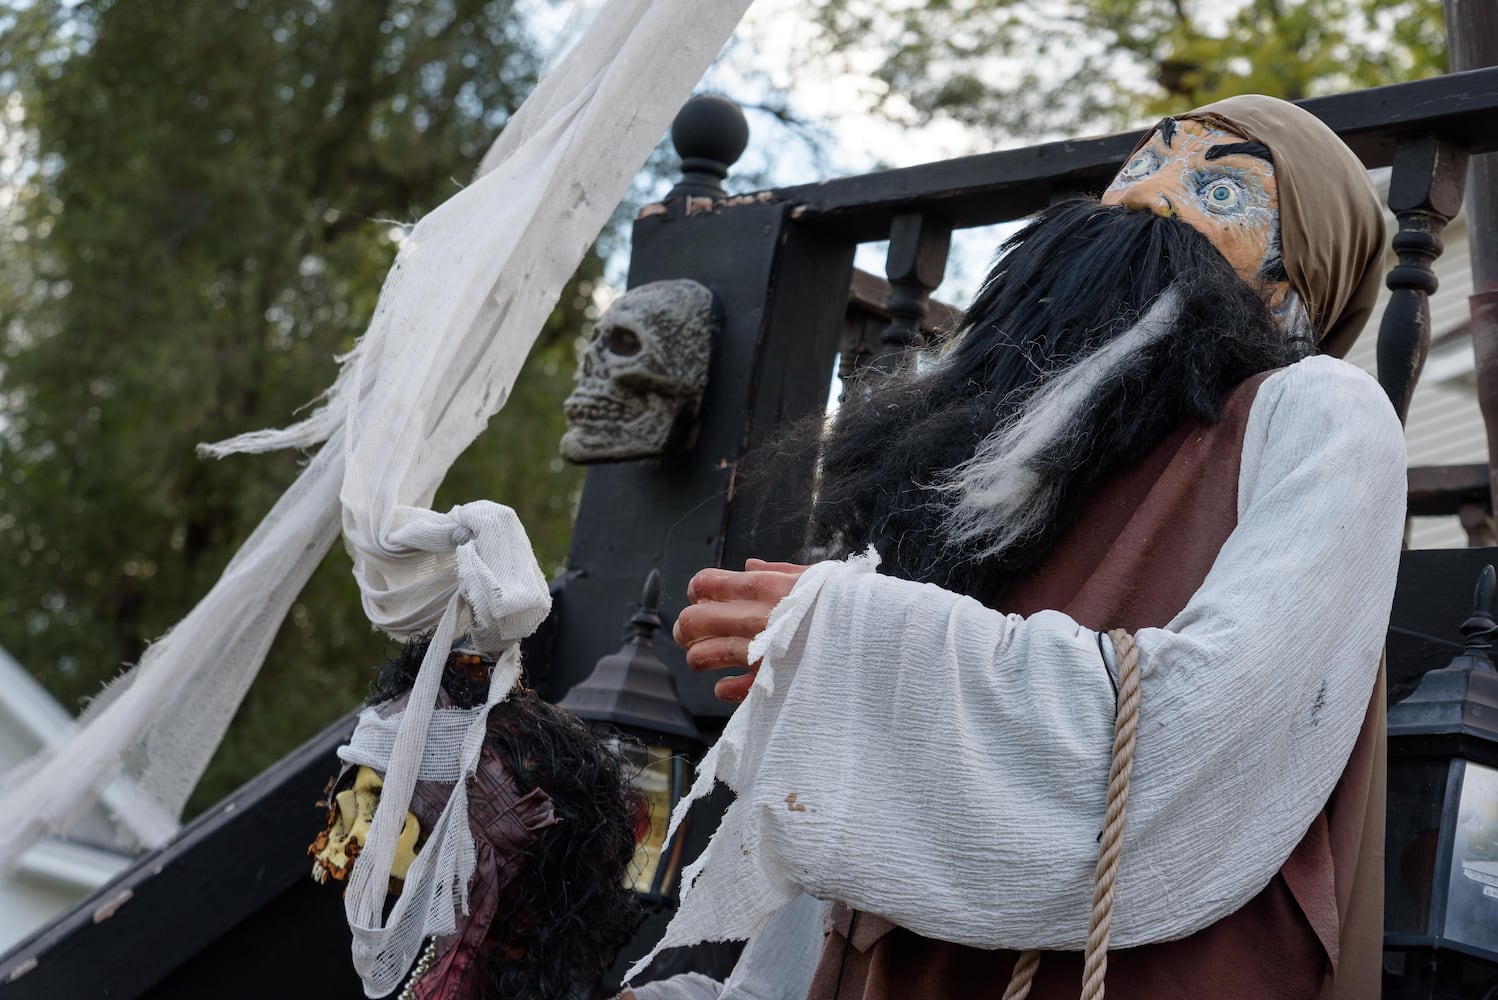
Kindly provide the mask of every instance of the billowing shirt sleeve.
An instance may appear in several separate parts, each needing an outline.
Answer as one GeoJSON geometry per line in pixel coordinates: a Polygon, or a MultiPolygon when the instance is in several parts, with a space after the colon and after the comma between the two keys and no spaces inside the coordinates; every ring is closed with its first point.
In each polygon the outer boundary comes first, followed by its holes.
{"type": "MultiPolygon", "coordinates": [[[[752,651],[765,655],[756,684],[703,765],[696,792],[722,779],[739,794],[706,852],[687,874],[688,889],[663,945],[753,935],[776,909],[804,892],[879,914],[922,935],[980,947],[1079,949],[1084,945],[1111,748],[1115,693],[1100,658],[1098,636],[1057,611],[1008,617],[938,588],[879,575],[865,558],[814,566],[775,611],[752,651]]],[[[1185,936],[1238,909],[1268,883],[1323,806],[1346,762],[1368,705],[1389,613],[1403,528],[1406,460],[1401,429],[1384,394],[1367,374],[1332,358],[1311,358],[1269,377],[1259,390],[1247,425],[1239,489],[1239,520],[1200,589],[1173,622],[1135,635],[1141,654],[1140,722],[1112,931],[1113,946],[1127,947],[1185,936]]]]}

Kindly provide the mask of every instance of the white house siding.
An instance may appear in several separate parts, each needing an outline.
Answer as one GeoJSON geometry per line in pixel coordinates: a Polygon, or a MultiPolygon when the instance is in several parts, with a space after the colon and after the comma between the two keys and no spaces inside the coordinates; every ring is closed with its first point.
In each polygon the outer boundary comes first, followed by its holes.
{"type": "MultiPolygon", "coordinates": [[[[1424,372],[1413,397],[1406,425],[1410,466],[1487,463],[1486,437],[1477,401],[1473,367],[1468,299],[1472,291],[1471,265],[1467,247],[1465,220],[1459,216],[1445,231],[1446,250],[1434,265],[1440,287],[1430,301],[1432,324],[1432,346],[1424,372]]],[[[1411,548],[1466,547],[1466,535],[1455,516],[1413,519],[1410,536],[1411,548]]],[[[1348,355],[1348,360],[1376,375],[1376,345],[1379,325],[1389,294],[1386,288],[1365,331],[1348,355]]],[[[1397,230],[1392,215],[1386,218],[1390,235],[1397,230]]],[[[1391,252],[1386,261],[1386,269],[1396,263],[1391,252]]],[[[1387,190],[1386,170],[1382,179],[1381,190],[1387,190]]]]}
{"type": "Polygon", "coordinates": [[[0,877],[0,955],[4,953],[77,902],[85,894],[76,888],[53,885],[21,875],[0,877]]]}
{"type": "MultiPolygon", "coordinates": [[[[107,805],[90,810],[75,827],[69,839],[49,838],[38,843],[22,855],[14,872],[0,875],[0,954],[4,952],[124,870],[132,860],[121,844],[121,836],[128,833],[129,823],[107,805]]],[[[65,736],[72,717],[11,657],[0,649],[0,777],[44,747],[65,736]]],[[[105,797],[127,802],[132,790],[121,785],[118,791],[113,785],[105,797]]]]}

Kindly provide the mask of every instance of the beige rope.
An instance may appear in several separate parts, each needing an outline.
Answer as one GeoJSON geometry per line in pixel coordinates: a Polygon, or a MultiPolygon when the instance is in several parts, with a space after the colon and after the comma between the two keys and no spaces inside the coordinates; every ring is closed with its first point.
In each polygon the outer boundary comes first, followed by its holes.
{"type": "Polygon", "coordinates": [[[1029,993],[1038,967],[1039,951],[1032,949],[1023,952],[1018,956],[1010,981],[1003,996],[1003,1000],[1025,1000],[1029,993]]]}
{"type": "Polygon", "coordinates": [[[1092,913],[1085,956],[1082,1000],[1099,1000],[1103,997],[1115,883],[1119,862],[1138,718],[1139,693],[1139,653],[1132,637],[1123,628],[1108,632],[1118,658],[1119,690],[1113,750],[1104,822],[1095,877],[1092,913]]]}
{"type": "MultiPolygon", "coordinates": [[[[1103,1000],[1107,962],[1107,951],[1116,878],[1119,861],[1138,718],[1139,690],[1139,654],[1132,637],[1123,629],[1108,632],[1118,658],[1119,688],[1114,739],[1103,828],[1094,880],[1093,904],[1084,961],[1082,1000],[1103,1000]]],[[[1038,968],[1039,952],[1033,949],[1020,953],[1002,1000],[1026,1000],[1038,968]]]]}

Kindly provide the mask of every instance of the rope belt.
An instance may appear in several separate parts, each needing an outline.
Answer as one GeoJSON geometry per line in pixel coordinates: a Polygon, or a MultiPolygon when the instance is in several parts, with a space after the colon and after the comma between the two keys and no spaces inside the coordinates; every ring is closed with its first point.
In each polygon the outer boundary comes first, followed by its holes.
{"type": "MultiPolygon", "coordinates": [[[[1119,671],[1119,690],[1104,822],[1095,874],[1091,917],[1085,951],[1082,1000],[1099,1000],[1103,999],[1114,890],[1119,861],[1138,718],[1139,688],[1139,653],[1132,637],[1122,628],[1107,633],[1117,654],[1119,671]]],[[[1020,953],[1002,1000],[1026,1000],[1039,965],[1040,951],[1033,949],[1020,953]]]]}

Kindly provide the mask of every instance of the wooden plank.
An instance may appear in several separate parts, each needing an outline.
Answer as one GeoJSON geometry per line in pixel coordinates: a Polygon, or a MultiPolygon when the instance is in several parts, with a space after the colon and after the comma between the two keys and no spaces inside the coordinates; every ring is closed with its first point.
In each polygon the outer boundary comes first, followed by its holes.
{"type": "MultiPolygon", "coordinates": [[[[800,216],[834,227],[847,238],[861,243],[885,238],[895,213],[932,210],[952,219],[962,228],[1016,219],[1045,207],[1055,191],[1100,191],[1143,132],[1135,131],[1085,139],[1067,140],[774,190],[775,199],[795,205],[800,216]]],[[[1498,149],[1498,68],[1489,68],[1299,102],[1336,130],[1369,168],[1390,165],[1398,136],[1414,132],[1430,132],[1466,144],[1473,154],[1498,149]]]]}
{"type": "Polygon", "coordinates": [[[1412,516],[1436,516],[1456,514],[1462,505],[1472,503],[1490,506],[1488,467],[1485,463],[1464,465],[1411,467],[1408,471],[1408,513],[1412,516]]]}
{"type": "MultiPolygon", "coordinates": [[[[339,765],[334,751],[351,733],[357,716],[352,712],[193,821],[167,846],[140,859],[132,868],[0,958],[0,987],[6,1000],[122,1000],[156,993],[161,984],[197,956],[213,950],[219,958],[206,964],[234,982],[221,983],[221,996],[270,995],[237,990],[240,967],[257,952],[238,949],[232,930],[288,892],[300,899],[299,882],[312,883],[305,849],[323,823],[316,801],[339,765]]],[[[326,932],[321,945],[327,952],[342,949],[342,959],[293,969],[279,965],[282,956],[265,953],[265,962],[310,996],[357,996],[357,980],[347,959],[348,931],[342,921],[337,888],[313,886],[335,902],[320,909],[296,906],[290,915],[317,922],[326,932]]]]}

